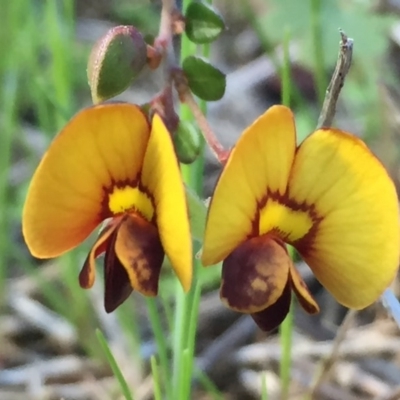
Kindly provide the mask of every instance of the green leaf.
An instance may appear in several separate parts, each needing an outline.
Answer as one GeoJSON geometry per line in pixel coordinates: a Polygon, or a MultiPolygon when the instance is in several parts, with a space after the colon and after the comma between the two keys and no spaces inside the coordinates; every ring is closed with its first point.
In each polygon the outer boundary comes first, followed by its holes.
{"type": "Polygon", "coordinates": [[[205,44],[214,41],[225,28],[224,22],[220,14],[211,6],[202,2],[191,2],[187,8],[185,16],[186,22],[185,31],[189,39],[193,42],[199,44],[205,44]]]}
{"type": "Polygon", "coordinates": [[[182,67],[188,81],[188,85],[193,93],[200,98],[206,101],[215,101],[221,99],[225,93],[226,81],[225,74],[213,66],[207,61],[199,57],[194,56],[186,57],[183,62],[182,67]]]}
{"type": "Polygon", "coordinates": [[[190,221],[192,238],[199,242],[203,242],[204,233],[205,229],[207,212],[207,208],[205,204],[195,193],[192,189],[187,186],[185,186],[188,205],[189,211],[189,217],[190,221]]]}
{"type": "Polygon", "coordinates": [[[87,71],[89,84],[91,91],[93,102],[97,103],[111,98],[126,90],[147,63],[147,51],[146,44],[141,33],[131,26],[118,26],[111,29],[101,38],[97,42],[93,48],[89,59],[87,71]]]}

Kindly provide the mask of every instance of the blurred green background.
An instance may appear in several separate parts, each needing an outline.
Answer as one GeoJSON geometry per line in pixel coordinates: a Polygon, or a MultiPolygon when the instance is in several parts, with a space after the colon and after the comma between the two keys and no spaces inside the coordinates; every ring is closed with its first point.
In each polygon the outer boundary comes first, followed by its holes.
{"type": "MultiPolygon", "coordinates": [[[[134,294],[114,315],[106,316],[102,308],[102,285],[99,281],[92,291],[83,291],[79,286],[77,277],[90,243],[59,259],[43,262],[32,258],[25,247],[21,232],[21,211],[29,181],[43,153],[52,139],[76,111],[91,104],[86,74],[87,59],[94,41],[116,24],[134,24],[146,35],[157,35],[160,9],[160,2],[141,0],[2,0],[0,14],[0,399],[121,399],[94,331],[99,326],[104,333],[138,399],[153,398],[148,360],[154,349],[145,303],[141,297],[134,294]]],[[[400,68],[400,2],[385,0],[245,0],[237,1],[219,0],[214,3],[226,20],[227,30],[212,48],[212,60],[228,74],[228,88],[225,100],[210,106],[210,121],[221,141],[232,145],[242,129],[271,104],[280,101],[280,79],[281,47],[284,36],[289,34],[292,65],[293,105],[300,135],[302,139],[315,128],[322,100],[336,61],[340,38],[337,29],[342,28],[355,42],[353,65],[341,95],[335,125],[364,137],[381,158],[399,188],[400,68]]],[[[204,289],[198,329],[198,349],[200,356],[222,335],[240,321],[233,313],[222,309],[217,300],[219,272],[216,268],[201,271],[204,289]]],[[[235,399],[258,398],[259,394],[249,389],[238,365],[221,359],[221,367],[207,370],[212,380],[201,377],[195,386],[196,399],[229,398],[235,399]]],[[[130,101],[145,101],[161,89],[146,70],[140,80],[119,98],[130,101]]],[[[315,322],[321,330],[319,339],[307,333],[314,340],[333,340],[324,330],[326,320],[334,333],[343,316],[343,310],[321,295],[329,310],[315,322]]],[[[162,321],[167,327],[174,308],[171,298],[175,279],[166,273],[162,285],[161,302],[156,304],[162,321]]],[[[231,354],[245,344],[264,339],[254,328],[241,333],[242,341],[231,341],[231,354]]],[[[207,157],[205,192],[209,194],[218,172],[218,165],[207,157]]],[[[351,385],[339,384],[349,398],[381,398],[361,390],[355,394],[351,385]]],[[[380,315],[374,308],[364,321],[371,323],[380,315]]],[[[400,384],[391,382],[390,388],[400,384]]]]}

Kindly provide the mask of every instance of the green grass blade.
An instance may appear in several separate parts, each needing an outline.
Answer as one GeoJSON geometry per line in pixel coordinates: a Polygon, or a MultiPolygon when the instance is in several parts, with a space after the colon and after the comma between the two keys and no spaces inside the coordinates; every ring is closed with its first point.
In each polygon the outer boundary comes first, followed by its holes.
{"type": "Polygon", "coordinates": [[[96,335],[99,341],[100,345],[115,376],[120,386],[122,394],[123,394],[126,400],[135,400],[124,377],[109,347],[106,339],[101,331],[98,328],[96,331],[96,335]]]}

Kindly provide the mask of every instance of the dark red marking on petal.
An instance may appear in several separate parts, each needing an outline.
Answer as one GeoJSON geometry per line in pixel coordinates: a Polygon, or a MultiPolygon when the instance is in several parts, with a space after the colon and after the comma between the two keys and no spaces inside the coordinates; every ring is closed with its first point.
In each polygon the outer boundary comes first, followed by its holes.
{"type": "Polygon", "coordinates": [[[132,188],[137,188],[143,193],[147,195],[151,202],[153,207],[154,212],[152,218],[151,223],[156,224],[156,213],[155,200],[153,195],[142,183],[140,179],[140,172],[137,177],[132,180],[128,179],[119,181],[112,180],[111,185],[103,188],[103,194],[101,204],[100,218],[103,220],[119,215],[120,216],[130,212],[134,212],[141,215],[144,219],[146,217],[140,213],[142,212],[135,207],[130,210],[126,210],[119,214],[115,214],[110,210],[109,205],[109,197],[113,192],[117,188],[122,189],[128,186],[132,188]]]}
{"type": "Polygon", "coordinates": [[[104,304],[106,312],[110,313],[113,311],[127,299],[132,292],[132,288],[129,279],[128,274],[116,255],[115,250],[115,242],[117,237],[118,227],[109,239],[104,260],[104,281],[105,289],[104,304]]]}
{"type": "Polygon", "coordinates": [[[280,297],[274,304],[263,310],[255,313],[252,313],[251,316],[260,329],[264,331],[270,331],[278,327],[283,321],[287,315],[290,309],[291,297],[291,285],[288,281],[280,297]]]}
{"type": "Polygon", "coordinates": [[[314,239],[318,232],[319,225],[323,219],[323,216],[319,215],[314,204],[310,205],[305,202],[300,203],[289,197],[288,192],[282,195],[280,193],[267,190],[267,191],[263,198],[257,202],[257,211],[252,224],[252,232],[251,237],[258,236],[260,233],[259,228],[260,212],[266,204],[268,200],[273,200],[293,210],[307,213],[313,222],[313,223],[309,231],[301,238],[295,241],[289,241],[287,232],[283,232],[278,226],[271,230],[271,232],[265,232],[280,238],[280,239],[296,248],[303,256],[312,250],[312,246],[314,239]]]}

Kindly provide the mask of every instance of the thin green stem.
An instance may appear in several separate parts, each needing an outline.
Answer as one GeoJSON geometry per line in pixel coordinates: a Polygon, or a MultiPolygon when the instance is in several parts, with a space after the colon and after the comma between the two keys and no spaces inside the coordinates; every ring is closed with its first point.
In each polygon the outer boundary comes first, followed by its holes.
{"type": "Polygon", "coordinates": [[[159,370],[156,359],[153,355],[150,360],[151,362],[151,368],[153,380],[154,394],[154,399],[157,400],[162,400],[162,395],[160,381],[159,370]]]}
{"type": "Polygon", "coordinates": [[[289,399],[289,394],[291,378],[292,339],[293,327],[294,316],[293,307],[293,301],[291,301],[290,310],[287,316],[283,322],[280,327],[281,360],[280,361],[280,375],[282,392],[281,393],[281,399],[285,400],[289,399]]]}
{"type": "MultiPolygon", "coordinates": [[[[289,398],[291,367],[292,332],[293,330],[293,308],[291,303],[289,312],[286,318],[283,322],[280,328],[280,332],[281,352],[282,352],[280,364],[280,375],[282,392],[281,397],[284,400],[289,398]]],[[[283,104],[290,107],[291,99],[291,85],[290,62],[289,53],[290,33],[287,29],[284,36],[283,51],[284,56],[283,63],[281,70],[282,88],[282,96],[283,104]]],[[[291,249],[289,249],[289,253],[293,259],[293,256],[291,249]]]]}
{"type": "MultiPolygon", "coordinates": [[[[165,332],[160,322],[160,319],[158,313],[156,301],[151,298],[146,299],[148,313],[157,346],[160,361],[160,365],[162,369],[163,373],[162,377],[164,381],[165,385],[165,390],[168,398],[172,398],[172,382],[170,372],[168,357],[168,352],[167,339],[165,335],[165,332]]],[[[158,381],[160,384],[160,380],[158,377],[158,381]]]]}
{"type": "Polygon", "coordinates": [[[322,3],[321,0],[311,0],[311,25],[312,35],[314,54],[314,70],[316,81],[318,101],[322,105],[325,95],[327,85],[327,81],[324,68],[325,68],[324,55],[323,48],[322,35],[323,35],[321,23],[321,7],[322,3]]]}
{"type": "Polygon", "coordinates": [[[186,311],[185,302],[185,296],[179,282],[176,283],[175,308],[175,315],[173,333],[173,389],[174,393],[172,398],[176,399],[180,399],[179,392],[179,387],[183,370],[182,366],[181,357],[185,347],[185,309],[186,311]]]}
{"type": "MultiPolygon", "coordinates": [[[[185,400],[192,397],[191,392],[192,375],[194,359],[198,313],[201,291],[201,283],[198,278],[197,269],[201,267],[198,261],[194,260],[193,284],[189,293],[185,296],[180,287],[176,292],[175,300],[176,304],[176,309],[174,331],[173,361],[174,383],[175,395],[173,398],[179,400],[185,400]]],[[[182,171],[185,182],[190,188],[194,189],[197,194],[201,195],[203,183],[204,159],[202,151],[197,160],[189,166],[182,166],[182,171]]],[[[186,35],[182,35],[180,60],[185,59],[188,55],[196,54],[197,46],[190,42],[186,35]]],[[[192,121],[193,117],[192,113],[189,108],[183,104],[180,108],[180,119],[192,121]]],[[[206,57],[209,55],[209,46],[203,46],[202,51],[202,55],[206,57]]],[[[184,11],[191,0],[183,0],[183,9],[184,11]]],[[[205,115],[207,108],[204,101],[200,106],[205,115]]],[[[202,145],[204,148],[204,141],[202,145]]]]}
{"type": "Polygon", "coordinates": [[[261,391],[261,400],[268,400],[268,395],[267,382],[266,373],[262,374],[261,391]]]}
{"type": "Polygon", "coordinates": [[[106,339],[100,330],[96,329],[96,334],[102,349],[107,359],[112,370],[120,385],[122,393],[126,400],[135,400],[124,377],[109,347],[106,339]]]}
{"type": "MultiPolygon", "coordinates": [[[[195,353],[196,332],[197,330],[198,316],[201,293],[201,285],[200,281],[196,275],[196,278],[193,291],[191,294],[191,303],[190,312],[188,316],[189,320],[187,348],[186,347],[187,357],[187,361],[185,369],[187,379],[184,380],[184,384],[182,398],[190,398],[191,387],[194,357],[195,353]]],[[[195,262],[195,269],[201,267],[195,262]]]]}
{"type": "Polygon", "coordinates": [[[291,98],[291,70],[289,49],[290,41],[290,32],[287,28],[284,35],[283,52],[283,60],[281,70],[282,92],[282,104],[290,108],[291,98]]]}

